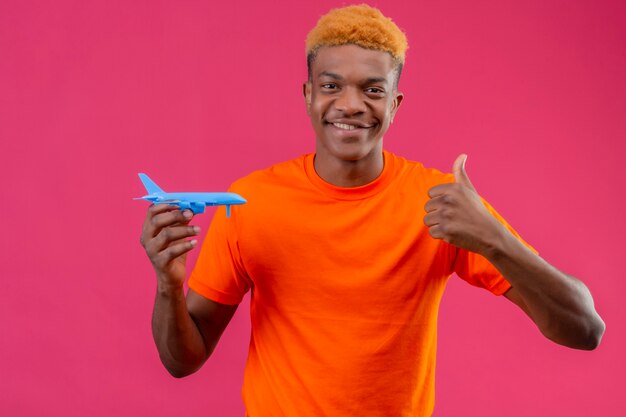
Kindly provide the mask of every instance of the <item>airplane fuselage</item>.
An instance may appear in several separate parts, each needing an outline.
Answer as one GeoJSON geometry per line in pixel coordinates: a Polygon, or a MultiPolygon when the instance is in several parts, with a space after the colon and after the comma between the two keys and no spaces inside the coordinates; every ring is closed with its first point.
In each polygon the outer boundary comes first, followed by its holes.
{"type": "Polygon", "coordinates": [[[230,217],[230,205],[236,205],[245,204],[247,200],[235,193],[225,192],[166,192],[156,185],[146,174],[140,173],[139,176],[149,194],[139,198],[158,204],[168,204],[178,206],[182,210],[189,209],[195,214],[199,214],[204,212],[206,206],[222,205],[226,206],[226,214],[230,217]]]}

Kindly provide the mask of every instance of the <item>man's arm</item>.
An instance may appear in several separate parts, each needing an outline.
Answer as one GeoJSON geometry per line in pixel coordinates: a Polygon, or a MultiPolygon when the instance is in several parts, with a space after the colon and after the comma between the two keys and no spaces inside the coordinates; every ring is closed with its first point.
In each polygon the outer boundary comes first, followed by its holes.
{"type": "Polygon", "coordinates": [[[188,226],[193,214],[189,211],[181,211],[174,207],[163,204],[151,206],[145,219],[140,240],[154,267],[157,278],[157,293],[153,313],[152,326],[153,336],[162,362],[168,371],[175,377],[184,377],[198,370],[213,351],[220,337],[236,310],[237,306],[225,305],[207,299],[190,289],[185,300],[183,286],[186,275],[185,261],[186,255],[197,243],[196,239],[189,241],[185,239],[197,235],[200,231],[198,226],[188,226]]]}
{"type": "Polygon", "coordinates": [[[599,344],[605,329],[605,324],[595,310],[593,299],[587,288],[582,282],[559,271],[528,248],[488,212],[471,183],[464,169],[466,155],[461,155],[455,162],[453,169],[456,183],[434,186],[428,193],[431,198],[425,207],[427,214],[424,219],[432,236],[464,249],[480,254],[489,260],[502,274],[513,287],[504,295],[521,308],[534,321],[545,336],[559,344],[578,349],[594,349],[599,344]]]}
{"type": "Polygon", "coordinates": [[[596,348],[599,344],[605,329],[605,324],[595,310],[592,296],[586,286],[579,280],[561,272],[530,250],[506,229],[507,234],[498,242],[486,257],[503,275],[513,287],[504,294],[507,298],[520,307],[536,324],[544,336],[557,343],[573,348],[591,350],[596,348]]]}

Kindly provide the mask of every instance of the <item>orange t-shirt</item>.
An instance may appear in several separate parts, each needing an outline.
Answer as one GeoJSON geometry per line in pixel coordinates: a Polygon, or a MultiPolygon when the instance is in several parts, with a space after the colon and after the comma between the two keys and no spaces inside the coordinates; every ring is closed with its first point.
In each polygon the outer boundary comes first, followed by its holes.
{"type": "MultiPolygon", "coordinates": [[[[454,272],[471,284],[485,288],[499,296],[511,286],[485,258],[432,238],[423,222],[427,191],[435,185],[454,181],[454,177],[386,152],[383,173],[370,184],[354,188],[337,187],[323,181],[314,171],[313,153],[254,173],[234,183],[230,189],[247,199],[247,204],[234,207],[229,219],[222,208],[215,214],[188,286],[205,297],[224,304],[237,304],[251,288],[251,340],[244,378],[243,397],[248,417],[283,416],[430,416],[433,409],[437,319],[439,304],[447,279],[454,272]]],[[[494,215],[506,225],[505,221],[487,205],[494,215]]]]}

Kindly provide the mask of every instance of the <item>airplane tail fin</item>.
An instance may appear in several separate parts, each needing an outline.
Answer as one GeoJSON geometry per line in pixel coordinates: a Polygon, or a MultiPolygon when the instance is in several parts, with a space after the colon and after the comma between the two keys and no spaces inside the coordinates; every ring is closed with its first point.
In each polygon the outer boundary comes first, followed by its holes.
{"type": "Polygon", "coordinates": [[[159,193],[163,193],[164,191],[145,174],[143,173],[139,173],[140,180],[141,180],[144,186],[149,194],[159,193]]]}

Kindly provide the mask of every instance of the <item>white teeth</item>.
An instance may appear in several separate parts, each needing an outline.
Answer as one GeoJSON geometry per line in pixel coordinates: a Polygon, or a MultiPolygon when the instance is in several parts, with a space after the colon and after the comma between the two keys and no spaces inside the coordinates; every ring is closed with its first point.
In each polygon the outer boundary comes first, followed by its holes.
{"type": "Polygon", "coordinates": [[[357,128],[356,126],[340,123],[333,123],[334,126],[341,129],[348,130],[353,130],[357,128]]]}

